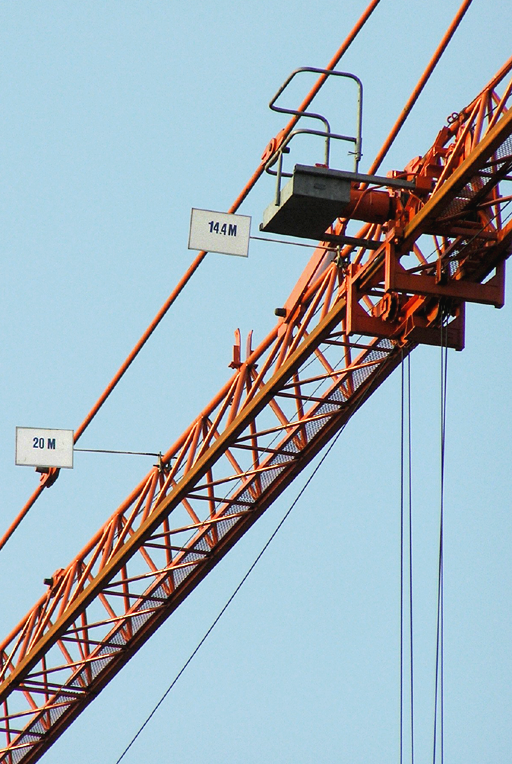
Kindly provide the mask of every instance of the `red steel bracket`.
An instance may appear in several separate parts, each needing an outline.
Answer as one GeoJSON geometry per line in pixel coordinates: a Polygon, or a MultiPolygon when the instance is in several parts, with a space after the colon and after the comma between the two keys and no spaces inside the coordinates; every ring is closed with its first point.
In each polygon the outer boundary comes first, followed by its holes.
{"type": "Polygon", "coordinates": [[[358,334],[368,336],[391,339],[403,344],[410,342],[438,346],[443,344],[450,348],[460,350],[464,349],[465,325],[465,313],[463,300],[456,308],[456,316],[441,330],[438,316],[433,317],[427,314],[425,300],[418,299],[405,313],[398,311],[393,318],[386,318],[368,313],[362,306],[359,301],[364,295],[357,290],[356,281],[359,274],[354,266],[350,266],[347,285],[346,330],[349,336],[358,334]]]}
{"type": "Polygon", "coordinates": [[[393,292],[450,298],[468,302],[487,304],[500,308],[504,306],[505,276],[505,265],[504,261],[497,266],[495,275],[485,283],[462,281],[456,278],[448,279],[446,283],[441,283],[440,277],[422,274],[411,274],[404,269],[395,254],[392,242],[387,242],[385,257],[385,290],[393,292]]]}

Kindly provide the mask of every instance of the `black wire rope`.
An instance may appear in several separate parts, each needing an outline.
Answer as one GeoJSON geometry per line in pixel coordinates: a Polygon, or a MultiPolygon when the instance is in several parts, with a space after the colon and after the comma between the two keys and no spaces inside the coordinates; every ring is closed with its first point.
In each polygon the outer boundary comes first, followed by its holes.
{"type": "Polygon", "coordinates": [[[400,458],[400,683],[399,696],[400,700],[399,723],[399,763],[403,764],[403,749],[404,727],[403,711],[404,707],[404,605],[404,514],[405,474],[404,465],[405,460],[404,447],[405,407],[404,394],[405,396],[404,361],[403,351],[402,349],[401,372],[401,435],[400,458]]]}
{"type": "Polygon", "coordinates": [[[199,651],[235,598],[278,533],[326,459],[344,430],[347,422],[341,428],[290,506],[253,562],[210,626],[173,680],[117,760],[114,764],[119,764],[148,724],[171,691],[199,651]]]}
{"type": "Polygon", "coordinates": [[[401,486],[400,490],[401,554],[400,595],[400,753],[400,764],[403,764],[404,757],[405,701],[404,683],[405,669],[404,654],[405,650],[406,600],[406,566],[407,572],[408,607],[407,616],[408,620],[409,664],[409,699],[410,755],[411,764],[414,764],[414,689],[413,592],[412,511],[412,448],[411,377],[410,356],[407,356],[407,366],[402,352],[401,375],[401,486]],[[407,521],[405,514],[406,492],[407,483],[407,521]],[[407,557],[405,552],[406,548],[406,528],[407,530],[407,557]],[[405,474],[407,465],[407,481],[405,474]],[[406,454],[406,439],[407,441],[407,457],[406,454]]]}
{"type": "Polygon", "coordinates": [[[409,657],[410,665],[410,725],[411,747],[411,764],[414,764],[414,684],[413,619],[414,610],[413,605],[413,559],[412,536],[412,438],[411,389],[411,374],[410,355],[407,358],[407,410],[408,432],[408,535],[409,577],[408,581],[409,587],[409,641],[410,653],[409,657]]]}
{"type": "Polygon", "coordinates": [[[448,356],[447,333],[446,323],[447,319],[443,318],[441,329],[440,389],[441,393],[440,408],[440,496],[439,519],[439,544],[438,567],[436,647],[435,690],[433,744],[433,764],[436,764],[436,752],[439,751],[439,758],[440,764],[444,764],[444,498],[445,476],[446,428],[448,356]]]}

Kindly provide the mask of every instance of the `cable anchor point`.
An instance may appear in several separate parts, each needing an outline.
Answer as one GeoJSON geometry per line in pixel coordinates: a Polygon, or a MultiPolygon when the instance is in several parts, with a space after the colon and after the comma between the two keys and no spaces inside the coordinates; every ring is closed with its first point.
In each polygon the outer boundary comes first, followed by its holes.
{"type": "Polygon", "coordinates": [[[348,252],[344,255],[342,251],[341,245],[337,244],[335,251],[336,253],[334,256],[333,261],[338,268],[344,271],[347,269],[350,264],[350,252],[348,252]]]}
{"type": "Polygon", "coordinates": [[[158,462],[154,465],[158,470],[159,474],[167,475],[170,471],[172,466],[171,461],[163,462],[163,456],[162,452],[158,452],[158,462]]]}

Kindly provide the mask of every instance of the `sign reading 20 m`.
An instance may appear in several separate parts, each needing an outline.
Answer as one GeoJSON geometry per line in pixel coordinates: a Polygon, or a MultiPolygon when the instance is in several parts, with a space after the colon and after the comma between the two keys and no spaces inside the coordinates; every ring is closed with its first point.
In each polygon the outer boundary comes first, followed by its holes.
{"type": "Polygon", "coordinates": [[[217,212],[192,208],[188,249],[198,250],[247,257],[249,244],[251,217],[226,213],[217,212]]]}
{"type": "Polygon", "coordinates": [[[39,467],[73,468],[73,457],[74,435],[72,430],[49,429],[16,427],[16,454],[15,461],[16,465],[21,465],[39,467]]]}

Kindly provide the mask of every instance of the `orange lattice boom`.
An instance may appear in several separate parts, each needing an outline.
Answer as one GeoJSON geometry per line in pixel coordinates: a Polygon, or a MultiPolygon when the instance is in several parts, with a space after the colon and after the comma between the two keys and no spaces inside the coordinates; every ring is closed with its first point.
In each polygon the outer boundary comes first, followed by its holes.
{"type": "Polygon", "coordinates": [[[404,189],[352,182],[350,211],[332,224],[285,305],[273,332],[253,351],[249,337],[245,354],[238,334],[229,381],[65,570],[56,571],[47,592],[0,645],[1,763],[35,762],[389,375],[419,343],[440,344],[443,333],[451,347],[464,347],[464,303],[473,301],[499,306],[503,304],[504,263],[512,245],[512,222],[504,218],[505,207],[512,197],[500,193],[512,168],[512,110],[507,110],[511,85],[502,86],[512,67],[511,59],[469,107],[451,117],[428,152],[391,177],[415,184],[404,189]],[[356,238],[367,245],[347,244],[333,251],[332,241],[341,241],[352,218],[367,220],[356,238]],[[373,196],[379,204],[365,204],[373,196]]]}

